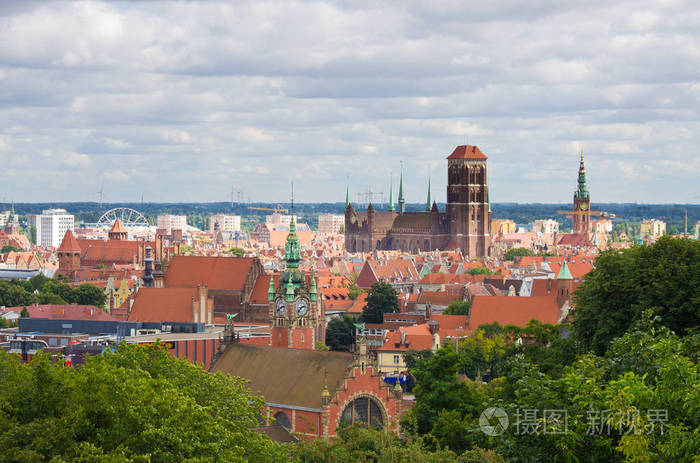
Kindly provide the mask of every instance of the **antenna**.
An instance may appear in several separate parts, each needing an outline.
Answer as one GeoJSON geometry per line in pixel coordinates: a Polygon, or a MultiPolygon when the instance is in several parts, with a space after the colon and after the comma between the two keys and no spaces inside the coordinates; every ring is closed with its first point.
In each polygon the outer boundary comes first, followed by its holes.
{"type": "Polygon", "coordinates": [[[293,179],[291,182],[291,205],[290,210],[293,214],[294,206],[294,188],[293,179]]]}
{"type": "Polygon", "coordinates": [[[104,194],[104,180],[103,178],[100,190],[94,193],[99,195],[99,206],[100,210],[102,208],[103,198],[104,196],[108,196],[104,194]]]}

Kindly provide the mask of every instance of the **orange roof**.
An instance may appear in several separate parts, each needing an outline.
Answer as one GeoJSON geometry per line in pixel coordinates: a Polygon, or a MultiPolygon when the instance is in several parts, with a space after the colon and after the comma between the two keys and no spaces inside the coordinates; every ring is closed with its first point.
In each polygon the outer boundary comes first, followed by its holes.
{"type": "MultiPolygon", "coordinates": [[[[70,320],[87,320],[110,321],[119,321],[117,318],[107,313],[103,310],[94,306],[88,305],[76,305],[72,304],[66,305],[47,304],[43,305],[31,305],[25,306],[31,318],[61,319],[70,320]]],[[[21,312],[24,306],[7,308],[6,310],[11,311],[21,312]]]]}
{"type": "Polygon", "coordinates": [[[137,292],[128,320],[130,321],[157,322],[170,321],[179,322],[192,322],[192,302],[197,296],[197,288],[153,288],[143,287],[137,292]]]}
{"type": "Polygon", "coordinates": [[[477,146],[473,145],[461,145],[456,147],[452,154],[446,159],[470,159],[485,160],[488,158],[480,150],[477,146]]]}
{"type": "Polygon", "coordinates": [[[419,325],[413,325],[399,328],[398,330],[390,334],[383,346],[377,349],[379,351],[402,352],[410,349],[417,350],[422,350],[431,349],[433,345],[433,337],[429,329],[428,325],[424,323],[419,325]],[[401,333],[405,333],[404,343],[401,342],[403,334],[401,333]]]}
{"type": "Polygon", "coordinates": [[[60,247],[59,245],[58,251],[67,252],[81,252],[81,248],[77,240],[70,229],[68,229],[65,234],[62,241],[60,247]]]}
{"type": "Polygon", "coordinates": [[[466,329],[468,325],[468,317],[465,315],[453,315],[435,314],[431,314],[431,320],[436,320],[439,324],[439,330],[451,330],[466,329]]]}
{"type": "Polygon", "coordinates": [[[354,302],[353,304],[348,310],[349,313],[362,313],[363,310],[366,304],[366,301],[368,293],[360,293],[357,298],[354,302]]]}
{"type": "Polygon", "coordinates": [[[109,233],[127,233],[127,231],[124,227],[122,223],[119,219],[117,219],[110,230],[109,233]]]}
{"type": "Polygon", "coordinates": [[[502,326],[510,324],[524,327],[532,319],[538,320],[544,323],[556,324],[559,316],[559,308],[555,297],[547,296],[520,297],[516,296],[482,296],[476,295],[473,299],[470,312],[469,323],[469,330],[475,330],[479,325],[497,322],[502,326]]]}
{"type": "Polygon", "coordinates": [[[254,258],[191,256],[176,256],[171,259],[165,277],[165,287],[176,288],[194,288],[200,285],[208,285],[209,290],[242,290],[247,276],[254,261],[254,258]]]}

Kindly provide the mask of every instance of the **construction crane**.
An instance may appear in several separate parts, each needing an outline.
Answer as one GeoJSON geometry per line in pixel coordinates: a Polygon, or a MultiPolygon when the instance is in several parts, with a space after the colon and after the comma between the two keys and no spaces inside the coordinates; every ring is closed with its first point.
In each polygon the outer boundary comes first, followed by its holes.
{"type": "Polygon", "coordinates": [[[614,214],[602,211],[593,211],[583,210],[573,211],[559,210],[555,213],[565,215],[588,215],[608,219],[613,219],[617,216],[614,214]]]}
{"type": "Polygon", "coordinates": [[[275,209],[271,208],[267,208],[259,207],[248,206],[247,208],[252,210],[269,211],[279,214],[283,212],[286,213],[288,212],[288,209],[284,209],[278,204],[276,208],[275,209]]]}

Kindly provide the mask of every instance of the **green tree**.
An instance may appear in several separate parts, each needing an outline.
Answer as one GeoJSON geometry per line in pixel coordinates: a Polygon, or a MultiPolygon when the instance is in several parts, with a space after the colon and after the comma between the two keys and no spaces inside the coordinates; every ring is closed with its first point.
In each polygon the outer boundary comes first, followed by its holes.
{"type": "Polygon", "coordinates": [[[467,273],[471,275],[492,275],[492,271],[485,267],[481,266],[482,267],[474,267],[467,270],[467,273]]]}
{"type": "Polygon", "coordinates": [[[347,350],[354,341],[354,329],[352,319],[346,316],[343,319],[337,318],[332,319],[328,324],[326,328],[326,336],[325,343],[331,350],[347,350]]]}
{"type": "Polygon", "coordinates": [[[48,355],[39,353],[27,364],[20,363],[18,356],[0,352],[0,370],[3,375],[3,386],[0,390],[0,401],[3,405],[0,433],[0,462],[35,461],[144,462],[288,461],[286,450],[253,430],[258,426],[257,418],[264,405],[264,399],[250,394],[244,380],[219,373],[211,374],[186,360],[172,357],[163,346],[136,346],[123,343],[113,352],[88,358],[85,364],[75,369],[63,367],[62,362],[53,362],[48,355]]]}
{"type": "Polygon", "coordinates": [[[33,277],[28,280],[32,290],[37,290],[41,291],[45,283],[52,280],[41,273],[33,277]]]}
{"type": "Polygon", "coordinates": [[[11,252],[18,252],[21,250],[20,249],[14,246],[10,245],[6,245],[1,248],[0,249],[0,254],[3,254],[11,252]]]}
{"type": "Polygon", "coordinates": [[[98,287],[92,284],[85,283],[80,285],[74,289],[73,300],[77,303],[83,305],[92,305],[98,307],[104,307],[106,300],[106,294],[98,287]]]}
{"type": "Polygon", "coordinates": [[[697,329],[700,324],[700,241],[662,237],[655,244],[638,246],[621,251],[611,250],[600,254],[595,261],[595,268],[587,274],[584,282],[580,284],[575,293],[576,310],[574,315],[573,334],[585,349],[590,349],[599,354],[604,353],[610,341],[626,332],[634,322],[639,320],[643,311],[648,308],[661,317],[661,323],[682,336],[697,329]]]}
{"type": "Polygon", "coordinates": [[[448,315],[469,315],[471,303],[468,301],[454,301],[444,309],[443,314],[448,315]]]}
{"type": "Polygon", "coordinates": [[[508,249],[504,256],[504,260],[508,261],[512,261],[515,257],[520,256],[534,256],[535,252],[527,248],[516,247],[508,249]]]}
{"type": "Polygon", "coordinates": [[[245,249],[238,247],[231,247],[229,250],[229,252],[238,257],[244,257],[246,252],[245,253],[245,249]]]}
{"type": "Polygon", "coordinates": [[[20,317],[23,318],[30,318],[30,315],[26,307],[23,307],[23,308],[20,313],[20,317]]]}
{"type": "Polygon", "coordinates": [[[361,316],[361,320],[368,323],[383,323],[383,313],[394,313],[399,311],[399,303],[396,291],[390,284],[382,282],[377,282],[372,285],[366,300],[366,305],[361,316]]]}

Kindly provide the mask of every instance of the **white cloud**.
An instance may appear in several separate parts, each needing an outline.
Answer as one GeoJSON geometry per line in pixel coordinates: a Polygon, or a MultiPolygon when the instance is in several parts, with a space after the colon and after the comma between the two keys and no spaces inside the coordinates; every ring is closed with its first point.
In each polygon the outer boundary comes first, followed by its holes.
{"type": "Polygon", "coordinates": [[[222,200],[235,182],[255,200],[280,201],[286,194],[289,177],[298,178],[298,197],[303,201],[343,199],[347,173],[354,190],[386,188],[388,176],[404,161],[408,201],[423,201],[428,164],[432,164],[433,193],[444,201],[444,159],[458,143],[478,144],[489,157],[494,201],[569,201],[581,144],[584,148],[594,201],[680,202],[700,195],[699,185],[688,174],[696,171],[700,137],[700,17],[692,0],[667,0],[662,6],[651,0],[569,2],[534,0],[524,9],[521,2],[382,2],[242,1],[233,2],[22,2],[22,6],[0,5],[0,81],[0,125],[8,135],[0,135],[0,151],[13,153],[7,167],[40,177],[59,172],[61,180],[40,190],[28,190],[11,178],[5,186],[27,194],[26,200],[85,200],[96,189],[85,184],[102,177],[123,185],[111,199],[131,199],[136,187],[152,200],[222,200]],[[659,186],[651,189],[636,181],[641,179],[659,186]]]}

